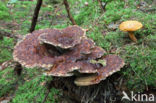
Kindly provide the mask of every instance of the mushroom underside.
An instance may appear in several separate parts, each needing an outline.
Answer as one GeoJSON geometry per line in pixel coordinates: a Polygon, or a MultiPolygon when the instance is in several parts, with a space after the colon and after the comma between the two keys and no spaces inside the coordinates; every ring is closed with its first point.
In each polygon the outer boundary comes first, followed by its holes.
{"type": "Polygon", "coordinates": [[[107,78],[107,77],[120,70],[120,67],[121,69],[124,65],[124,61],[119,57],[115,55],[108,55],[101,58],[106,60],[106,66],[103,66],[97,69],[97,74],[94,74],[90,76],[87,76],[87,75],[83,77],[77,77],[75,81],[74,82],[76,85],[81,86],[86,86],[100,83],[100,81],[101,81],[107,78]]]}

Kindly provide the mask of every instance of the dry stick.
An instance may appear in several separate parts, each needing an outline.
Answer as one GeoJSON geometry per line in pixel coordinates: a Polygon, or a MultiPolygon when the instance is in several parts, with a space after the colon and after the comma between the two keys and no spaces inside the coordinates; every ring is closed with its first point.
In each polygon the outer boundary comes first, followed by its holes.
{"type": "Polygon", "coordinates": [[[0,30],[0,39],[2,39],[4,35],[5,36],[13,38],[18,39],[18,36],[11,33],[7,32],[3,30],[0,30]]]}
{"type": "Polygon", "coordinates": [[[0,65],[0,70],[3,70],[9,66],[13,61],[12,59],[7,61],[6,61],[1,64],[0,65]]]}
{"type": "Polygon", "coordinates": [[[40,9],[42,4],[42,0],[38,0],[36,6],[35,11],[34,9],[34,14],[32,20],[31,27],[29,31],[32,32],[36,29],[35,28],[37,21],[40,9]]]}
{"type": "Polygon", "coordinates": [[[46,94],[42,103],[45,103],[50,92],[49,88],[46,94]]]}
{"type": "Polygon", "coordinates": [[[127,8],[128,6],[128,0],[124,0],[124,8],[127,8]]]}
{"type": "Polygon", "coordinates": [[[14,68],[15,75],[16,73],[19,77],[20,76],[23,69],[21,64],[20,64],[12,59],[10,60],[9,60],[5,62],[0,65],[0,70],[3,70],[8,67],[12,65],[13,63],[15,67],[14,68]]]}
{"type": "Polygon", "coordinates": [[[76,25],[76,23],[71,14],[70,11],[69,5],[67,0],[64,0],[63,2],[65,6],[66,10],[68,14],[68,16],[73,25],[76,25]]]}
{"type": "Polygon", "coordinates": [[[18,76],[20,76],[22,72],[23,69],[21,64],[17,62],[16,63],[14,70],[15,74],[18,76]]]}
{"type": "Polygon", "coordinates": [[[106,11],[105,8],[107,3],[106,1],[105,5],[102,5],[102,1],[100,0],[98,0],[101,10],[105,12],[106,11]]]}
{"type": "Polygon", "coordinates": [[[45,103],[47,99],[49,94],[52,87],[52,82],[53,80],[49,82],[48,81],[46,82],[47,90],[47,91],[43,100],[42,103],[45,103]]]}

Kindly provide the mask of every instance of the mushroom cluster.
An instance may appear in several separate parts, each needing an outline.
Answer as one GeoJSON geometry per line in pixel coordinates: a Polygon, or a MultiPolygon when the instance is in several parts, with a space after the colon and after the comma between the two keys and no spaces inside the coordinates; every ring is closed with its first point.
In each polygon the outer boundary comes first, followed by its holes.
{"type": "Polygon", "coordinates": [[[14,49],[13,56],[14,60],[18,62],[24,66],[30,68],[36,67],[40,67],[45,69],[45,73],[44,74],[49,76],[64,77],[75,76],[76,78],[74,82],[77,86],[86,86],[96,84],[103,80],[115,72],[119,71],[121,67],[125,66],[124,65],[124,62],[119,56],[115,55],[105,55],[106,51],[103,49],[95,45],[94,41],[86,37],[86,31],[78,26],[74,25],[61,30],[57,29],[50,29],[38,30],[28,34],[24,37],[24,39],[17,43],[14,49]]]}

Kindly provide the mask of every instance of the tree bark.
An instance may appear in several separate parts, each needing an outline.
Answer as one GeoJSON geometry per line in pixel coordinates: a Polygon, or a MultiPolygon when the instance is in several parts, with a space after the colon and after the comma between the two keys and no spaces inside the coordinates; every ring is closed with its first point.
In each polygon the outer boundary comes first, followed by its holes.
{"type": "Polygon", "coordinates": [[[99,83],[99,84],[88,86],[83,86],[81,87],[77,86],[73,83],[75,78],[76,77],[69,77],[63,78],[53,77],[53,80],[51,82],[52,87],[56,88],[61,90],[63,94],[64,95],[59,98],[59,103],[62,103],[62,101],[66,103],[120,103],[121,101],[119,92],[115,87],[110,81],[114,80],[112,77],[112,80],[108,80],[108,79],[99,83]]]}
{"type": "Polygon", "coordinates": [[[71,14],[70,11],[69,5],[67,0],[64,0],[64,4],[67,12],[68,14],[68,16],[73,25],[76,25],[76,23],[71,14]]]}
{"type": "Polygon", "coordinates": [[[32,20],[31,27],[29,31],[32,32],[36,29],[35,28],[37,21],[40,9],[42,4],[42,0],[38,0],[36,6],[36,8],[35,8],[32,20]]]}
{"type": "Polygon", "coordinates": [[[21,64],[20,64],[16,62],[16,64],[14,70],[15,74],[18,76],[20,76],[22,72],[23,69],[21,64]]]}

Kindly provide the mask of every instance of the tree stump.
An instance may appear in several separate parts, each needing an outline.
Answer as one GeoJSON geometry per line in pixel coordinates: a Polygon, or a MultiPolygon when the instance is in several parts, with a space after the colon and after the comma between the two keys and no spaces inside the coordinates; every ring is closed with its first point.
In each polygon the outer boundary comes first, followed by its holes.
{"type": "MultiPolygon", "coordinates": [[[[103,81],[98,84],[87,86],[82,86],[80,87],[75,85],[73,82],[75,78],[76,77],[72,77],[60,78],[54,77],[52,81],[51,82],[51,86],[53,87],[61,90],[63,94],[63,96],[59,98],[63,98],[63,101],[68,101],[67,102],[68,103],[119,103],[121,102],[120,91],[119,92],[111,81],[115,81],[113,79],[117,78],[115,77],[111,77],[103,81]]],[[[63,103],[62,102],[58,101],[61,103],[63,103]]]]}

